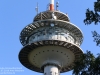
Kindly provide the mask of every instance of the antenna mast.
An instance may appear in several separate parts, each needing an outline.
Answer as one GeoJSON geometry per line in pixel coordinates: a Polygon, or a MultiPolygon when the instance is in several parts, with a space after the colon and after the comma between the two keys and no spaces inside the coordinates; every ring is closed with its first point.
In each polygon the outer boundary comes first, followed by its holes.
{"type": "Polygon", "coordinates": [[[54,0],[50,0],[50,10],[53,11],[54,11],[54,0]]]}
{"type": "Polygon", "coordinates": [[[37,1],[37,5],[35,9],[38,15],[38,8],[39,10],[38,6],[38,2],[37,1]]]}
{"type": "Polygon", "coordinates": [[[58,10],[59,4],[58,6],[59,2],[56,2],[56,10],[58,10]]]}

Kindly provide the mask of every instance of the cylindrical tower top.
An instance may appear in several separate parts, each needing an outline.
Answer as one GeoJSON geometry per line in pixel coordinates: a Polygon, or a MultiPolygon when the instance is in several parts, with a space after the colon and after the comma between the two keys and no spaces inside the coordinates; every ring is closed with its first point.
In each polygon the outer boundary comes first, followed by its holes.
{"type": "Polygon", "coordinates": [[[43,12],[38,13],[38,4],[36,10],[37,10],[37,14],[34,19],[33,22],[25,27],[20,34],[20,41],[24,47],[23,47],[19,53],[19,59],[22,64],[23,65],[27,68],[34,71],[42,73],[44,72],[44,75],[59,75],[61,73],[66,72],[72,70],[75,65],[75,63],[74,62],[79,60],[80,59],[80,55],[84,54],[83,53],[82,49],[79,47],[82,43],[83,39],[83,35],[81,31],[78,27],[71,23],[70,22],[68,15],[61,12],[57,10],[58,5],[56,5],[56,11],[54,8],[54,0],[50,0],[49,6],[49,10],[47,10],[43,12]]]}
{"type": "Polygon", "coordinates": [[[54,0],[50,0],[50,10],[53,11],[54,9],[54,0]]]}

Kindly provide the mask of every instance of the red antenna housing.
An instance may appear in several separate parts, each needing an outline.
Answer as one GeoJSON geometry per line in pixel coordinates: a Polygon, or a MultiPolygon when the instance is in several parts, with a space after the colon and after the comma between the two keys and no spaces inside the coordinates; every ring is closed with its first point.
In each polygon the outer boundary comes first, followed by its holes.
{"type": "Polygon", "coordinates": [[[50,10],[53,11],[54,11],[54,0],[50,0],[50,10]]]}

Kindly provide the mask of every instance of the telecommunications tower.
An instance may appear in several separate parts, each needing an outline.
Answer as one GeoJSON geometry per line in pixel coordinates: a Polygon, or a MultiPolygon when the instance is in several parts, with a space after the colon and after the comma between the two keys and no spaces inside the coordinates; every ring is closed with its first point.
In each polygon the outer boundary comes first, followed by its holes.
{"type": "MultiPolygon", "coordinates": [[[[54,9],[54,0],[51,0],[50,4],[49,5],[48,10],[47,10],[43,12],[37,13],[37,14],[34,18],[33,22],[25,27],[21,32],[20,35],[20,41],[23,46],[24,46],[19,53],[19,59],[22,65],[29,69],[37,72],[44,73],[44,75],[60,75],[60,73],[66,72],[72,70],[73,66],[74,66],[74,62],[80,59],[80,55],[83,54],[82,50],[80,49],[80,45],[81,45],[83,40],[83,36],[82,33],[78,27],[71,23],[68,17],[68,15],[61,12],[57,9],[58,5],[58,1],[56,4],[56,9],[54,9]]],[[[38,7],[36,9],[38,12],[38,7]]]]}

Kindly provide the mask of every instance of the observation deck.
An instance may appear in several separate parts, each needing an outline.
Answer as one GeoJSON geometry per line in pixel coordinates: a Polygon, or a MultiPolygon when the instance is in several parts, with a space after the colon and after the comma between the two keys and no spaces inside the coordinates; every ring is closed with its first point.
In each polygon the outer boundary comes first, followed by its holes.
{"type": "Polygon", "coordinates": [[[80,47],[83,41],[83,35],[80,29],[75,25],[70,22],[68,15],[63,13],[59,11],[53,10],[52,3],[51,6],[52,10],[48,10],[43,12],[38,13],[34,18],[32,23],[29,24],[21,31],[20,36],[20,41],[23,46],[24,46],[19,53],[19,59],[22,64],[23,65],[27,68],[34,71],[42,73],[44,72],[44,75],[52,74],[51,73],[50,71],[53,70],[52,71],[52,73],[55,73],[54,75],[58,74],[58,69],[60,73],[66,72],[72,70],[75,64],[74,63],[76,60],[77,62],[79,58],[80,60],[80,55],[84,54],[83,53],[82,49],[80,47]],[[54,70],[51,69],[56,69],[54,70]],[[47,69],[48,67],[48,71],[47,69]]]}

